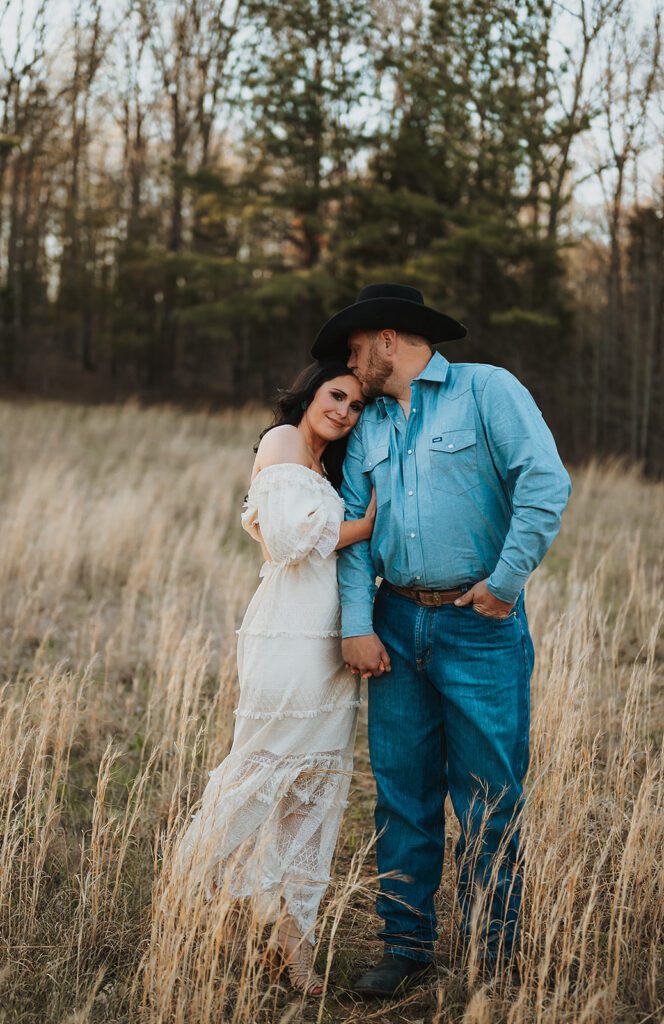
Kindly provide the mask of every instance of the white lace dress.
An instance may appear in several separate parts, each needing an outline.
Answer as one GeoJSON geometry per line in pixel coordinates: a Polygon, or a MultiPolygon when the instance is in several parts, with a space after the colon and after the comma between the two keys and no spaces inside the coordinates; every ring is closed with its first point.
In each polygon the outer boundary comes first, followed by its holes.
{"type": "Polygon", "coordinates": [[[262,580],[247,609],[238,636],[237,651],[240,697],[231,752],[211,774],[199,809],[180,842],[175,859],[176,869],[194,873],[210,889],[212,884],[225,885],[235,897],[253,896],[266,921],[276,918],[282,895],[300,927],[312,940],[319,904],[329,880],[329,869],[349,788],[360,682],[343,665],[340,647],[340,615],[335,550],[344,513],[343,502],[331,484],[316,472],[299,464],[286,463],[266,467],[254,477],[241,519],[243,527],[258,540],[258,528],[271,558],[261,569],[262,580]]]}

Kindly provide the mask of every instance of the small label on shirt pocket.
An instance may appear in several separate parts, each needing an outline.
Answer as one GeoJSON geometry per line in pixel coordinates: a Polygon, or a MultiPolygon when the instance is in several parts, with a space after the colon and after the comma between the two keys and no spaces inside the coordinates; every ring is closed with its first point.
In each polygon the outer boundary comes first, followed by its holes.
{"type": "Polygon", "coordinates": [[[369,473],[372,485],[376,488],[377,508],[391,499],[391,493],[389,463],[389,445],[384,445],[370,450],[365,458],[362,469],[363,473],[369,473]]]}
{"type": "Polygon", "coordinates": [[[432,486],[438,490],[457,495],[467,492],[479,485],[477,461],[476,431],[474,427],[444,431],[432,437],[429,445],[432,486]]]}

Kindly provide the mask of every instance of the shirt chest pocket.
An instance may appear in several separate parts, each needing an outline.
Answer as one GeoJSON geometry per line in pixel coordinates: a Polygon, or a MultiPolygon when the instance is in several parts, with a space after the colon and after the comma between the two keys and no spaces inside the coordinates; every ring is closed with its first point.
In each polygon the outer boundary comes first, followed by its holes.
{"type": "Polygon", "coordinates": [[[389,454],[389,445],[383,445],[369,450],[363,464],[363,473],[367,474],[371,484],[376,490],[377,508],[391,499],[391,484],[389,454]]]}
{"type": "Polygon", "coordinates": [[[431,482],[434,489],[454,495],[463,494],[479,485],[477,455],[477,444],[476,431],[473,427],[444,431],[431,438],[429,449],[431,482]]]}

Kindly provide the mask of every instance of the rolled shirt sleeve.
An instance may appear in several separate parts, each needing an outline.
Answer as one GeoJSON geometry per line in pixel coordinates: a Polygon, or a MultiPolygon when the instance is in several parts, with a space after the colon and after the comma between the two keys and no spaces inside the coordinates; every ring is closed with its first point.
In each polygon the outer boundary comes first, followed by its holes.
{"type": "MultiPolygon", "coordinates": [[[[345,547],[338,552],[337,569],[341,603],[342,637],[348,637],[373,634],[373,605],[376,588],[375,579],[377,575],[371,554],[370,541],[364,540],[345,547]]],[[[363,459],[363,449],[359,428],[357,426],[350,435],[345,459],[341,492],[346,508],[346,519],[352,520],[363,517],[371,496],[371,482],[362,471],[363,459]]]]}
{"type": "Polygon", "coordinates": [[[480,407],[488,445],[496,470],[511,500],[512,514],[509,528],[497,563],[487,582],[488,589],[499,599],[511,603],[515,602],[533,570],[538,566],[560,529],[561,516],[571,493],[570,478],[561,461],[552,435],[529,391],[510,373],[503,369],[496,369],[486,381],[480,407]]]}

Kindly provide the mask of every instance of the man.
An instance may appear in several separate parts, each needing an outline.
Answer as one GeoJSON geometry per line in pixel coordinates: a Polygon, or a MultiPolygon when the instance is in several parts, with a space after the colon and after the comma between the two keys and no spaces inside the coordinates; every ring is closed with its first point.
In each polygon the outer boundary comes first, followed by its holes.
{"type": "Polygon", "coordinates": [[[487,364],[450,363],[430,346],[466,335],[464,325],[425,305],[419,290],[399,285],[371,285],[323,327],[311,352],[317,359],[345,356],[368,397],[375,397],[349,438],[342,491],[349,518],[361,517],[375,486],[378,511],[372,539],[343,549],[338,558],[344,658],[355,673],[369,673],[369,746],[376,787],[377,870],[401,875],[382,879],[376,908],[383,921],[384,958],[357,982],[354,990],[365,996],[388,996],[421,978],[432,964],[436,929],[434,897],[441,878],[444,843],[444,802],[448,792],[462,831],[456,850],[462,936],[467,944],[475,928],[485,969],[493,970],[513,954],[521,892],[518,821],[529,757],[529,687],[534,659],[522,588],[556,536],[571,487],[552,436],[529,392],[508,371],[487,364]]]}

